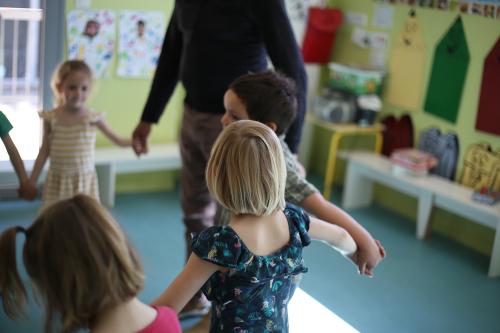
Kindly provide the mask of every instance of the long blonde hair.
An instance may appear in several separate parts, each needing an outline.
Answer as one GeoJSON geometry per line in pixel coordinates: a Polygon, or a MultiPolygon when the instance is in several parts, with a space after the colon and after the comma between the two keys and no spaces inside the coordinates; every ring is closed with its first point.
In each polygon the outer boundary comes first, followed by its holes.
{"type": "Polygon", "coordinates": [[[53,92],[54,98],[54,103],[56,107],[62,105],[64,101],[62,96],[59,90],[59,88],[67,77],[72,73],[80,71],[88,75],[90,81],[92,81],[92,71],[88,65],[84,61],[80,60],[66,60],[58,65],[52,76],[51,81],[51,88],[53,92]]]}
{"type": "Polygon", "coordinates": [[[116,306],[134,297],[143,288],[144,276],[139,258],[127,240],[119,225],[99,203],[90,197],[81,194],[69,199],[61,201],[45,209],[32,225],[26,230],[21,227],[12,227],[3,232],[0,237],[0,291],[5,312],[12,319],[16,319],[23,314],[27,296],[26,290],[20,278],[16,265],[15,245],[17,232],[24,232],[26,236],[23,252],[24,264],[37,292],[43,301],[46,311],[45,332],[51,332],[53,318],[56,313],[61,317],[61,332],[69,332],[88,327],[100,312],[116,306]]]}
{"type": "Polygon", "coordinates": [[[219,203],[234,214],[250,214],[260,216],[269,215],[278,210],[284,209],[285,205],[284,197],[286,177],[286,168],[282,149],[278,138],[274,132],[267,126],[258,122],[250,120],[240,120],[229,125],[221,132],[212,149],[206,172],[207,185],[210,192],[219,203]]]}

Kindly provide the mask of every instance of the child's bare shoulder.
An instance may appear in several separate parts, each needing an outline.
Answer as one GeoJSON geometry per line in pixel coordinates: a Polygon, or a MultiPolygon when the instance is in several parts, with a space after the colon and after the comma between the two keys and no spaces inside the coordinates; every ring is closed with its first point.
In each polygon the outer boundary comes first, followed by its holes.
{"type": "Polygon", "coordinates": [[[38,114],[41,119],[49,121],[50,120],[54,119],[56,116],[56,109],[50,109],[46,110],[42,110],[38,111],[38,114]]]}
{"type": "Polygon", "coordinates": [[[94,109],[87,109],[85,118],[91,123],[97,123],[103,120],[104,120],[104,113],[97,111],[94,109]]]}

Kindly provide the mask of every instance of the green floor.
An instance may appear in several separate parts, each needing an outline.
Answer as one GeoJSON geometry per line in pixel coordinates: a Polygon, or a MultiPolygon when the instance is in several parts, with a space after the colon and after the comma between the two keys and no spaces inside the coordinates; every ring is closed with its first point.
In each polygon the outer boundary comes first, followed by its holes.
{"type": "MultiPolygon", "coordinates": [[[[361,332],[500,332],[500,279],[487,279],[488,258],[475,253],[442,237],[434,236],[429,241],[418,241],[414,236],[414,223],[380,207],[374,206],[369,208],[349,212],[377,238],[381,240],[389,253],[388,258],[377,268],[374,279],[358,276],[353,265],[323,244],[315,243],[305,250],[305,258],[309,271],[304,277],[301,285],[303,289],[361,332]]],[[[113,213],[123,226],[142,257],[147,276],[146,287],[140,297],[143,301],[149,302],[164,289],[182,267],[184,258],[183,229],[181,224],[178,191],[164,193],[118,195],[113,213]]],[[[36,212],[39,202],[0,202],[0,231],[12,224],[28,225],[36,212]]],[[[23,332],[41,332],[42,312],[32,302],[27,319],[17,324],[10,321],[0,312],[0,333],[23,332]]],[[[323,332],[332,332],[328,327],[323,332]]]]}

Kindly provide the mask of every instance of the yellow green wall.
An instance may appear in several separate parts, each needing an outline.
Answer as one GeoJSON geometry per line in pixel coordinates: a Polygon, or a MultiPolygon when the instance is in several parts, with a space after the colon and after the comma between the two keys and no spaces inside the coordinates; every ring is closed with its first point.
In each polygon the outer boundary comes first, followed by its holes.
{"type": "MultiPolygon", "coordinates": [[[[454,131],[458,134],[460,142],[460,163],[457,176],[461,174],[461,162],[466,148],[472,143],[479,141],[488,141],[493,147],[500,148],[500,137],[475,130],[475,123],[484,59],[486,55],[493,46],[500,34],[500,20],[492,19],[469,15],[462,15],[463,23],[470,54],[470,61],[463,94],[456,124],[450,123],[420,110],[411,113],[416,133],[427,127],[436,126],[443,132],[454,131]]],[[[493,233],[491,229],[484,228],[449,213],[438,210],[432,217],[434,230],[486,254],[491,252],[493,233]]],[[[424,40],[427,48],[424,93],[425,94],[435,46],[459,14],[455,11],[444,11],[415,7],[417,16],[420,23],[424,40]]],[[[371,31],[387,32],[390,36],[390,44],[399,31],[410,9],[409,5],[392,5],[394,9],[393,27],[390,31],[373,28],[371,23],[374,9],[379,2],[368,0],[345,1],[336,0],[330,1],[331,5],[342,9],[344,13],[350,11],[368,14],[368,25],[361,28],[371,31]]],[[[337,35],[332,60],[337,62],[350,63],[369,64],[370,51],[359,47],[350,42],[353,25],[343,24],[337,35]]],[[[415,200],[382,186],[377,186],[375,201],[411,218],[415,218],[416,208],[415,200]]],[[[313,138],[313,146],[315,150],[311,153],[312,169],[323,174],[325,169],[325,161],[328,133],[316,129],[313,138]]],[[[381,117],[389,113],[399,115],[406,112],[385,104],[381,117]]],[[[353,139],[343,145],[344,149],[358,147],[361,140],[353,139]]],[[[340,182],[343,178],[342,167],[335,177],[340,182]]],[[[386,64],[390,57],[391,43],[386,51],[386,64]]]]}
{"type": "MultiPolygon", "coordinates": [[[[132,79],[120,78],[115,75],[117,65],[116,58],[117,45],[115,45],[115,56],[110,66],[110,77],[95,80],[91,97],[88,104],[97,110],[105,113],[107,121],[116,132],[123,136],[131,136],[133,130],[138,122],[147,97],[152,79],[132,79]]],[[[185,93],[179,84],[158,125],[154,126],[150,138],[149,143],[165,143],[177,141],[180,118],[182,111],[182,103],[185,93]]],[[[156,172],[143,174],[119,175],[117,181],[117,192],[160,190],[173,187],[176,173],[156,172]]],[[[110,0],[92,0],[90,9],[127,10],[138,10],[161,11],[165,13],[166,24],[168,24],[173,8],[174,1],[152,0],[145,1],[127,0],[114,1],[110,0]]],[[[103,135],[99,134],[97,138],[97,146],[106,146],[113,145],[103,135]]],[[[75,9],[73,0],[66,0],[66,12],[75,9]]]]}

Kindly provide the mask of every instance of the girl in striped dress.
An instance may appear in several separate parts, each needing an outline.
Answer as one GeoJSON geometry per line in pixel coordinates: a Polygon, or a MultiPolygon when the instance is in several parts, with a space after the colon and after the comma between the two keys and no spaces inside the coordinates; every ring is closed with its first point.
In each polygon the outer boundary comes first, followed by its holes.
{"type": "Polygon", "coordinates": [[[43,141],[30,178],[31,185],[35,185],[47,159],[50,158],[50,164],[44,184],[42,199],[42,209],[60,200],[73,197],[76,193],[83,193],[91,196],[99,200],[97,177],[95,169],[94,159],[96,132],[96,128],[117,145],[124,147],[131,146],[131,140],[120,137],[108,126],[101,115],[88,108],[85,104],[90,92],[92,77],[92,72],[86,63],[80,60],[68,60],[59,65],[53,76],[51,84],[55,97],[56,107],[52,110],[40,112],[40,116],[44,123],[43,141]]]}

